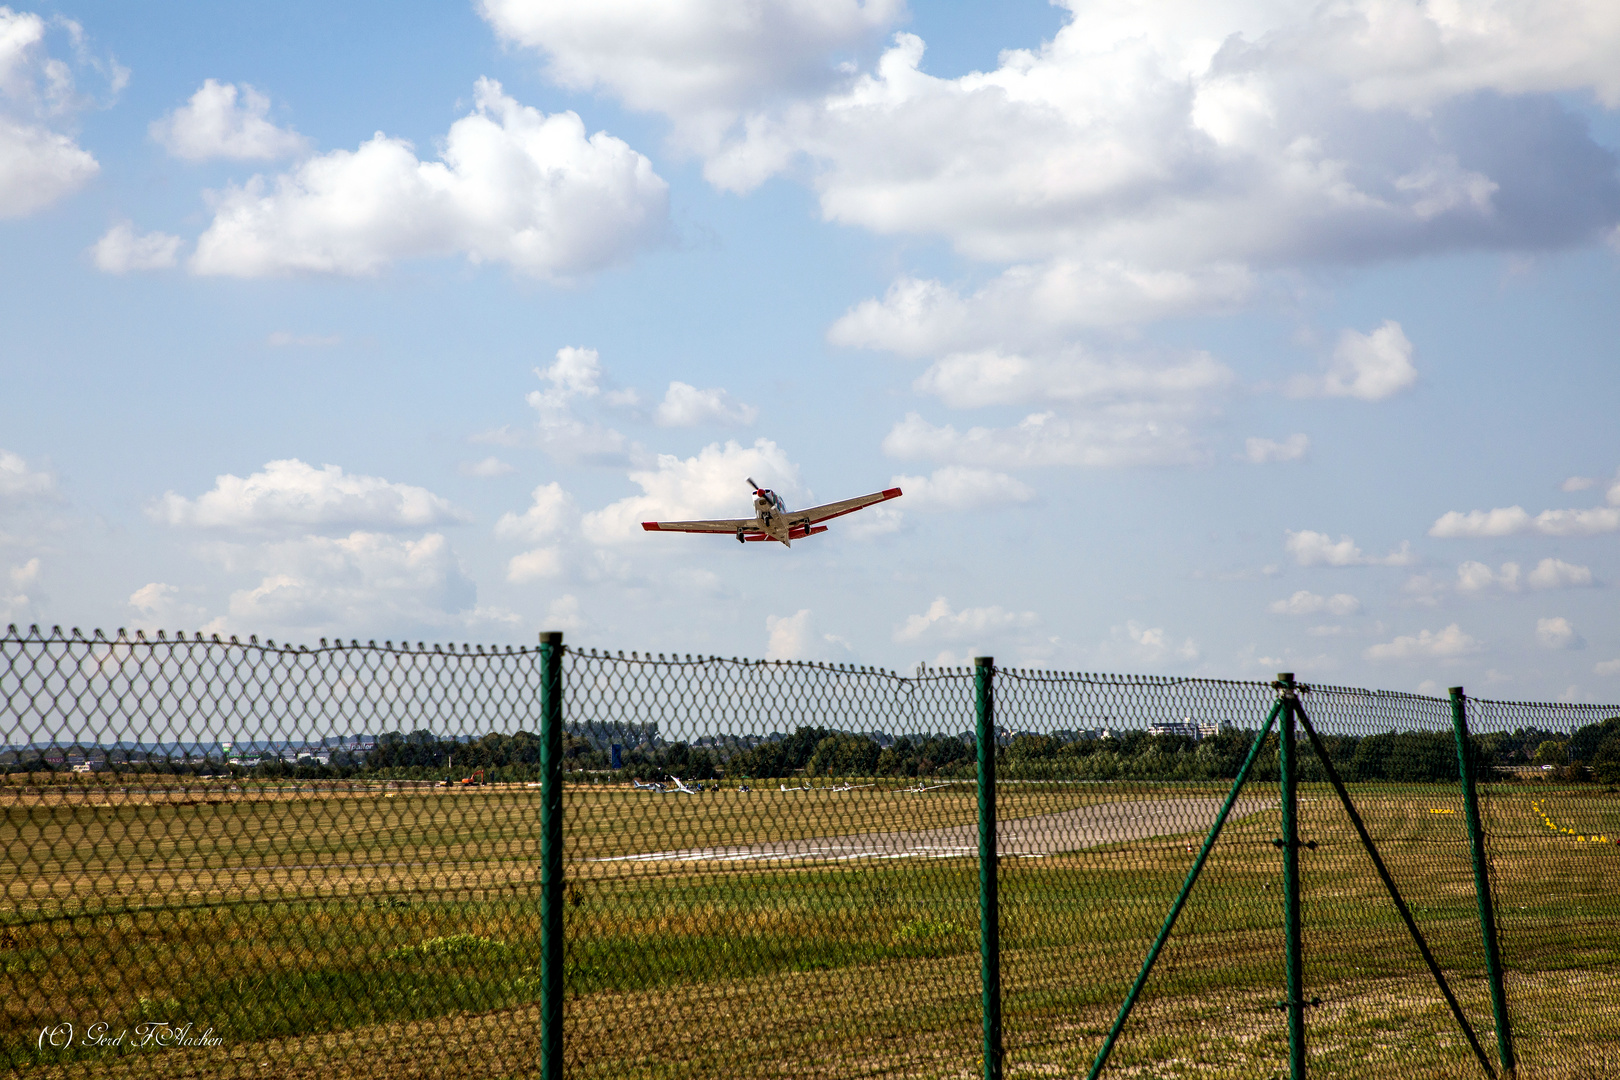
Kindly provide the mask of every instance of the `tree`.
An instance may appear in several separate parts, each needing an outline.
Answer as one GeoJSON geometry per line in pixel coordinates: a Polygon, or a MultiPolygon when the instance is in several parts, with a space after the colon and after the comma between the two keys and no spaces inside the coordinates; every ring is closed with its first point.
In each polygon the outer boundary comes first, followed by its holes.
{"type": "Polygon", "coordinates": [[[882,749],[869,737],[847,734],[829,735],[818,742],[806,766],[806,772],[813,776],[872,776],[876,771],[882,749]]]}
{"type": "Polygon", "coordinates": [[[1598,749],[1606,740],[1620,735],[1620,717],[1610,717],[1600,722],[1584,726],[1574,732],[1569,741],[1568,750],[1570,758],[1576,762],[1586,763],[1593,760],[1598,749]]]}
{"type": "Polygon", "coordinates": [[[1559,740],[1546,740],[1539,744],[1532,758],[1532,763],[1538,765],[1562,766],[1567,763],[1569,756],[1567,743],[1559,740]]]}
{"type": "Polygon", "coordinates": [[[1605,740],[1597,749],[1593,756],[1590,768],[1592,775],[1598,782],[1606,784],[1620,784],[1620,736],[1614,736],[1605,740]]]}

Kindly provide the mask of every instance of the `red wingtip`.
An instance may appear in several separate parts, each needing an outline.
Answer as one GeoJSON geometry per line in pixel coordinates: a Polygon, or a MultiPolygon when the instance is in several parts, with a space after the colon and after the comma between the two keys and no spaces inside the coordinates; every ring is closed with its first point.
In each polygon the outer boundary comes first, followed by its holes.
{"type": "Polygon", "coordinates": [[[643,529],[647,531],[659,531],[659,524],[656,522],[643,522],[642,525],[643,529]]]}
{"type": "Polygon", "coordinates": [[[903,493],[899,487],[893,487],[895,488],[885,489],[882,493],[885,499],[890,499],[900,497],[903,493]]]}

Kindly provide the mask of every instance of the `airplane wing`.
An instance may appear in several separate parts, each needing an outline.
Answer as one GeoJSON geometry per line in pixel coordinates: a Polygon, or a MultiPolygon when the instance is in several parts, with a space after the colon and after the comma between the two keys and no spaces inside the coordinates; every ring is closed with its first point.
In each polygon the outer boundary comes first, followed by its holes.
{"type": "Polygon", "coordinates": [[[883,491],[810,508],[794,512],[787,516],[789,520],[796,523],[814,524],[853,512],[868,506],[902,496],[901,488],[890,488],[883,491]]]}
{"type": "Polygon", "coordinates": [[[748,519],[725,519],[665,522],[642,522],[645,531],[674,531],[698,533],[735,533],[740,529],[746,531],[757,531],[763,528],[763,523],[756,518],[748,519]]]}

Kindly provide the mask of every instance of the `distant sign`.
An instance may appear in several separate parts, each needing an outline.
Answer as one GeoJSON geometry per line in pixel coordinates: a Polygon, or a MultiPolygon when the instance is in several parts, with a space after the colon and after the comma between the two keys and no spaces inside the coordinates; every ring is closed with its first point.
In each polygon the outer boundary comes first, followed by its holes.
{"type": "Polygon", "coordinates": [[[614,742],[611,746],[611,768],[617,770],[622,768],[622,745],[614,742]]]}

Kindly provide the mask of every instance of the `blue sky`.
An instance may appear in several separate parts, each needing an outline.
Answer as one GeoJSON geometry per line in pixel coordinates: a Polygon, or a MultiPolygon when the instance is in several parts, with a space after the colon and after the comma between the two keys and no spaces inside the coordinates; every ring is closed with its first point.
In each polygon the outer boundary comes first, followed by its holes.
{"type": "Polygon", "coordinates": [[[265,635],[522,643],[551,628],[584,645],[914,666],[986,654],[1023,666],[1253,677],[1288,668],[1311,680],[1528,698],[1620,699],[1620,443],[1614,432],[1620,241],[1620,14],[1601,0],[1484,3],[995,3],[484,0],[462,6],[41,4],[0,9],[0,307],[0,621],[265,635]],[[902,484],[908,495],[793,548],[641,532],[642,518],[744,513],[749,474],[803,505],[902,484]]]}

